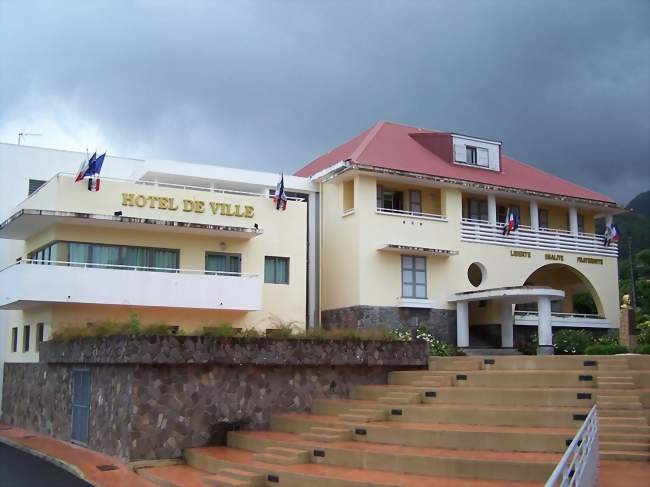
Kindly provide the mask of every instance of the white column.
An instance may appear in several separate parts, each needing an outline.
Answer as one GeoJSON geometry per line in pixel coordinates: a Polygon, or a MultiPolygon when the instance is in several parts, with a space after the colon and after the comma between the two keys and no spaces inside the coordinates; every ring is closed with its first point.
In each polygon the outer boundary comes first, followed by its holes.
{"type": "Polygon", "coordinates": [[[488,219],[491,224],[495,225],[497,222],[497,215],[496,198],[494,194],[488,194],[487,202],[488,208],[488,219]]]}
{"type": "Polygon", "coordinates": [[[578,220],[577,209],[574,207],[570,207],[569,210],[569,230],[572,235],[577,235],[578,233],[578,220]]]}
{"type": "Polygon", "coordinates": [[[514,346],[513,333],[513,315],[512,304],[508,303],[501,303],[501,346],[505,348],[511,348],[514,346]]]}
{"type": "Polygon", "coordinates": [[[531,226],[532,230],[537,231],[539,230],[539,212],[538,205],[537,201],[530,201],[530,216],[531,226]]]}
{"type": "Polygon", "coordinates": [[[605,217],[605,221],[606,225],[611,225],[613,222],[613,215],[611,214],[607,214],[605,217]]]}
{"type": "Polygon", "coordinates": [[[539,346],[552,346],[552,333],[551,310],[551,303],[549,297],[540,297],[538,300],[538,330],[539,346]]]}
{"type": "Polygon", "coordinates": [[[458,301],[457,304],[457,347],[469,347],[469,320],[468,301],[458,301]]]}

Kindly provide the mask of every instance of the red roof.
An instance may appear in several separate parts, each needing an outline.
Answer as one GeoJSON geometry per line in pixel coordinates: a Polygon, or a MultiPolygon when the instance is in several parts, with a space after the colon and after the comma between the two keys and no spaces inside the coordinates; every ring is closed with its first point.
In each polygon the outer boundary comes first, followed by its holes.
{"type": "Polygon", "coordinates": [[[349,160],[353,163],[433,176],[570,197],[597,201],[615,204],[615,200],[513,159],[502,154],[501,159],[500,171],[492,171],[459,165],[451,162],[451,134],[397,124],[390,122],[380,122],[349,141],[313,161],[295,173],[296,176],[309,177],[341,161],[349,160]]]}

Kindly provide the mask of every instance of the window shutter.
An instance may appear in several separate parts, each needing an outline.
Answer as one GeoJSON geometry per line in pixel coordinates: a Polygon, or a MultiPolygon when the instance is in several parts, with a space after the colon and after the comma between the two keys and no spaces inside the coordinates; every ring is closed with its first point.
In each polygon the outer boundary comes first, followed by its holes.
{"type": "Polygon", "coordinates": [[[480,166],[485,167],[489,167],[489,153],[488,149],[484,148],[477,148],[477,165],[480,166]]]}
{"type": "Polygon", "coordinates": [[[454,160],[458,162],[462,162],[466,163],[467,161],[466,150],[466,146],[463,144],[454,144],[454,160]]]}
{"type": "Polygon", "coordinates": [[[383,188],[381,185],[377,185],[377,209],[383,208],[383,188]]]}

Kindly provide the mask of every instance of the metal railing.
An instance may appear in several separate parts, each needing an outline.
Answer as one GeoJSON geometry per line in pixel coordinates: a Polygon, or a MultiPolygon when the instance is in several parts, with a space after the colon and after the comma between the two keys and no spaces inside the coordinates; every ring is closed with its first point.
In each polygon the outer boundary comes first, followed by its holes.
{"type": "Polygon", "coordinates": [[[461,237],[463,241],[480,242],[513,247],[522,247],[571,252],[616,257],[618,253],[618,246],[614,242],[609,246],[604,246],[604,237],[599,235],[586,233],[573,234],[565,230],[553,229],[542,229],[534,230],[528,226],[520,225],[518,229],[507,235],[503,235],[503,225],[491,223],[487,221],[463,218],[461,226],[461,237]]]}
{"type": "MultiPolygon", "coordinates": [[[[611,328],[612,326],[605,316],[594,314],[566,313],[554,313],[551,314],[552,326],[585,327],[611,328]]],[[[539,321],[538,315],[538,311],[515,311],[514,316],[514,321],[516,325],[520,325],[537,326],[539,321]]]]}
{"type": "Polygon", "coordinates": [[[79,262],[61,261],[30,259],[23,259],[19,261],[2,268],[0,268],[0,272],[19,265],[49,265],[93,269],[107,269],[136,271],[155,272],[161,272],[183,274],[189,274],[212,275],[237,277],[252,278],[259,277],[259,274],[251,273],[243,273],[223,271],[203,270],[145,266],[127,265],[108,264],[79,262]]]}
{"type": "Polygon", "coordinates": [[[544,487],[592,487],[596,485],[597,481],[599,457],[599,446],[598,411],[595,404],[590,411],[581,427],[546,483],[544,487]]]}
{"type": "Polygon", "coordinates": [[[428,213],[416,212],[404,210],[391,209],[385,208],[376,208],[376,213],[381,214],[385,214],[401,216],[405,216],[423,219],[429,220],[440,221],[447,221],[447,217],[443,215],[432,214],[428,213]]]}

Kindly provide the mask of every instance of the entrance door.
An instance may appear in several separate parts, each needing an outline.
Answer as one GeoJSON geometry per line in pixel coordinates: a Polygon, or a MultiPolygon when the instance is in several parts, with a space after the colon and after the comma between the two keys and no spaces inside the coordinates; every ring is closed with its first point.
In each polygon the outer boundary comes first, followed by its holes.
{"type": "Polygon", "coordinates": [[[86,369],[77,369],[73,371],[73,389],[72,412],[72,428],[71,441],[85,445],[88,443],[89,421],[90,397],[91,381],[90,370],[86,369]]]}

